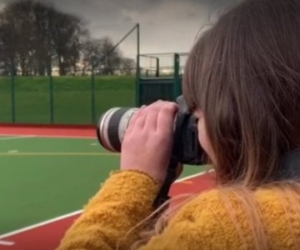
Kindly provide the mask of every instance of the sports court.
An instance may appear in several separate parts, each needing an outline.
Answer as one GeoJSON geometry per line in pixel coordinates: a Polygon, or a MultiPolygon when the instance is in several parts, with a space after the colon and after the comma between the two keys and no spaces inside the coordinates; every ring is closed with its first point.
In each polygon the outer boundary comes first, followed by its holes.
{"type": "MultiPolygon", "coordinates": [[[[101,184],[108,176],[111,171],[119,168],[119,155],[108,152],[101,148],[95,137],[95,132],[93,128],[59,127],[55,128],[45,127],[0,126],[0,158],[1,164],[0,187],[1,206],[0,221],[0,249],[19,250],[35,250],[43,248],[43,250],[53,250],[58,244],[65,231],[80,214],[82,208],[86,203],[98,190],[101,184]]],[[[187,166],[180,179],[173,186],[170,194],[174,195],[184,193],[199,192],[210,187],[212,183],[212,177],[204,171],[203,167],[187,166]]]]}

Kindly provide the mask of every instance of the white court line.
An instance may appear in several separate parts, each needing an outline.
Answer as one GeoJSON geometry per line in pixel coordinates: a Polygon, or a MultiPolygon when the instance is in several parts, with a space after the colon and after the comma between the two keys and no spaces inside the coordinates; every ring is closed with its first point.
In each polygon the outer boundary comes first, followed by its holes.
{"type": "MultiPolygon", "coordinates": [[[[43,222],[26,227],[25,227],[21,229],[6,233],[7,234],[0,235],[0,240],[6,238],[13,236],[17,234],[23,233],[27,231],[32,230],[58,221],[77,215],[79,215],[84,210],[79,210],[74,212],[57,217],[54,218],[43,222]]],[[[197,174],[192,175],[176,180],[175,183],[179,183],[194,178],[207,174],[212,171],[204,171],[197,174]]]]}
{"type": "Polygon", "coordinates": [[[52,136],[40,135],[36,135],[36,137],[41,138],[59,139],[61,138],[62,139],[95,139],[95,140],[97,139],[96,135],[94,136],[52,136]]]}
{"type": "Polygon", "coordinates": [[[0,240],[0,247],[1,245],[4,246],[11,246],[15,244],[14,242],[8,241],[4,241],[0,240]]]}
{"type": "MultiPolygon", "coordinates": [[[[66,139],[97,139],[96,135],[94,136],[75,136],[59,135],[54,135],[56,136],[48,135],[30,135],[30,137],[42,138],[59,139],[59,138],[66,139]]],[[[14,134],[0,134],[0,136],[4,136],[17,137],[27,137],[25,136],[14,134]]]]}
{"type": "MultiPolygon", "coordinates": [[[[15,135],[17,136],[13,136],[1,137],[0,140],[9,140],[20,139],[33,138],[37,136],[33,135],[19,136],[15,135]]],[[[0,135],[1,136],[6,136],[4,135],[0,135]]]]}
{"type": "Polygon", "coordinates": [[[18,234],[35,229],[36,228],[40,227],[56,222],[73,216],[78,215],[82,212],[82,210],[78,210],[78,211],[73,212],[62,216],[56,217],[52,219],[39,223],[35,224],[31,226],[25,227],[21,229],[17,230],[1,235],[0,236],[0,240],[18,234]]]}

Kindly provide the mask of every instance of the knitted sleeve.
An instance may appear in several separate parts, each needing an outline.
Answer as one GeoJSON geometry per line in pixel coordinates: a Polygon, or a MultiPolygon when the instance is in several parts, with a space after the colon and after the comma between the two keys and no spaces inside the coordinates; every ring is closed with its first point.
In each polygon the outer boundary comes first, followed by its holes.
{"type": "Polygon", "coordinates": [[[132,171],[119,171],[112,174],[108,180],[104,184],[98,193],[90,201],[79,218],[66,233],[58,249],[59,250],[109,250],[116,249],[118,244],[118,250],[129,249],[136,239],[141,228],[134,230],[127,236],[129,231],[151,214],[153,201],[158,193],[159,186],[149,177],[143,173],[132,171]]]}

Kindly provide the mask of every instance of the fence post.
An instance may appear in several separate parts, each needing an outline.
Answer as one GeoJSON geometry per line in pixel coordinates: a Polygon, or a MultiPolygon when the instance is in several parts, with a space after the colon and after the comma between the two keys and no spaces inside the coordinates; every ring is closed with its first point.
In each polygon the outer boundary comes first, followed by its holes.
{"type": "Polygon", "coordinates": [[[92,124],[95,124],[96,122],[96,117],[95,100],[95,74],[94,76],[95,72],[94,73],[95,69],[95,59],[93,55],[92,60],[92,64],[91,62],[92,67],[91,72],[91,101],[92,117],[92,124]]]}
{"type": "Polygon", "coordinates": [[[140,71],[139,58],[139,54],[137,57],[136,74],[136,85],[135,83],[136,89],[136,105],[138,108],[141,104],[141,94],[140,77],[140,71]]]}
{"type": "Polygon", "coordinates": [[[140,26],[139,22],[136,26],[137,32],[137,53],[136,70],[136,106],[140,106],[141,102],[140,83],[140,26]]]}
{"type": "Polygon", "coordinates": [[[180,59],[179,54],[175,54],[174,57],[174,84],[173,88],[174,92],[174,101],[181,93],[181,89],[180,72],[180,59]]]}
{"type": "Polygon", "coordinates": [[[49,90],[50,106],[50,121],[52,125],[54,122],[54,94],[53,83],[52,70],[51,61],[49,64],[48,74],[49,78],[49,90]]]}
{"type": "MultiPolygon", "coordinates": [[[[52,64],[51,47],[52,49],[51,42],[52,38],[51,33],[52,35],[51,31],[49,34],[51,35],[47,36],[47,43],[48,49],[50,52],[50,53],[48,52],[48,69],[49,85],[49,89],[50,109],[50,123],[53,124],[54,122],[54,90],[53,85],[52,68],[52,64]]],[[[51,29],[51,27],[48,21],[48,29],[52,30],[51,29]]],[[[47,17],[51,19],[47,19],[52,21],[51,16],[47,17]]],[[[49,15],[50,15],[49,11],[48,14],[49,15]]]]}
{"type": "Polygon", "coordinates": [[[160,75],[160,62],[159,58],[156,58],[156,77],[159,77],[160,75]]]}
{"type": "Polygon", "coordinates": [[[11,109],[12,119],[12,123],[15,123],[16,122],[15,115],[15,70],[14,59],[12,59],[11,64],[11,71],[10,69],[11,73],[10,72],[11,76],[11,109]]]}

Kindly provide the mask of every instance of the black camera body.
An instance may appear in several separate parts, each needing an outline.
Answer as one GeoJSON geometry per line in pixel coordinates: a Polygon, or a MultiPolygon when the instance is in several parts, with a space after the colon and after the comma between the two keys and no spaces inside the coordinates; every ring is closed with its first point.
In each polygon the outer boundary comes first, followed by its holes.
{"type": "Polygon", "coordinates": [[[173,155],[181,164],[192,165],[203,165],[203,160],[204,152],[199,143],[198,136],[197,120],[188,110],[184,98],[181,96],[177,98],[176,102],[179,106],[179,111],[176,118],[175,123],[174,136],[173,155]]]}
{"type": "MultiPolygon", "coordinates": [[[[179,105],[179,110],[174,121],[174,139],[172,157],[182,164],[189,165],[199,165],[203,164],[203,158],[204,152],[201,147],[198,140],[197,120],[193,115],[188,112],[184,98],[180,95],[175,102],[179,105]]],[[[99,120],[97,128],[97,137],[100,144],[109,151],[114,152],[121,152],[121,145],[127,128],[133,115],[139,109],[135,108],[112,108],[103,114],[99,120]]]]}

